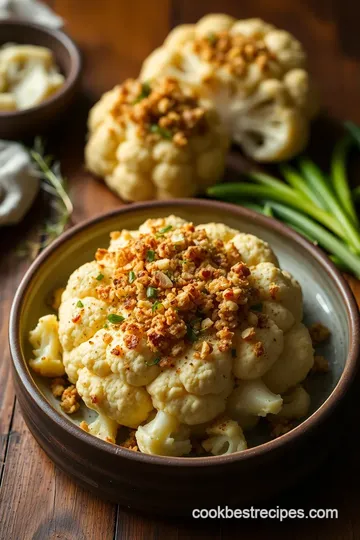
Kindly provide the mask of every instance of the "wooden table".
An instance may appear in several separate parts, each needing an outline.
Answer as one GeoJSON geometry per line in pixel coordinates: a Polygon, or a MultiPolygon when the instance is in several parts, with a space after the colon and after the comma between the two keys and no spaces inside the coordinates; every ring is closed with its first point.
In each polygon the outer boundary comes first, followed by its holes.
{"type": "MultiPolygon", "coordinates": [[[[10,361],[7,340],[7,326],[10,307],[14,293],[28,263],[19,261],[12,248],[32,223],[34,210],[21,226],[0,230],[0,350],[4,352],[0,362],[0,470],[1,476],[0,537],[7,540],[48,539],[106,540],[125,538],[133,539],[224,538],[254,538],[360,540],[360,521],[359,460],[360,440],[357,408],[359,403],[353,398],[348,407],[347,434],[343,439],[341,451],[330,459],[314,476],[281,497],[268,502],[271,507],[278,505],[288,508],[338,508],[339,520],[270,521],[204,522],[142,517],[113,504],[102,501],[84,491],[55,467],[36,444],[25,425],[15,397],[9,370],[10,361]]],[[[71,195],[75,204],[74,223],[119,206],[121,202],[103,186],[84,172],[82,155],[88,106],[104,92],[126,77],[136,75],[145,56],[163,40],[171,27],[181,22],[193,22],[207,12],[222,10],[240,18],[257,16],[288,29],[302,41],[309,53],[310,66],[318,81],[324,106],[330,117],[336,120],[350,118],[360,123],[360,50],[359,27],[360,5],[352,0],[214,0],[75,0],[53,0],[50,4],[67,20],[66,29],[78,43],[84,55],[84,86],[82,99],[52,138],[53,145],[71,182],[71,195]]],[[[352,279],[353,290],[360,301],[360,285],[352,279]]],[[[329,141],[326,134],[320,143],[326,147],[329,141]]],[[[333,437],[339,436],[335,425],[333,437]]],[[[240,478],[235,480],[242,490],[240,478]]]]}

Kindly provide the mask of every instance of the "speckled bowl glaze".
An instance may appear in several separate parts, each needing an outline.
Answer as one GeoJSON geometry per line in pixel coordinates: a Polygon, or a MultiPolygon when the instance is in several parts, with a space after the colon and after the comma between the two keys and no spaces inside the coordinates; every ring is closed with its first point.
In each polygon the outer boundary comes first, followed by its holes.
{"type": "Polygon", "coordinates": [[[201,200],[176,200],[127,206],[74,227],[51,245],[33,264],[25,276],[16,294],[10,318],[10,342],[16,391],[27,425],[43,449],[60,468],[72,476],[83,486],[93,491],[98,495],[138,509],[172,515],[188,513],[192,508],[207,507],[217,504],[240,505],[271,495],[299,479],[322,459],[329,449],[330,436],[356,372],[359,350],[359,325],[358,310],[352,295],[340,273],[320,250],[280,223],[237,206],[201,200]],[[81,430],[77,424],[89,414],[85,409],[70,417],[63,414],[44,380],[36,377],[29,369],[27,363],[32,352],[27,339],[29,330],[35,326],[39,317],[49,312],[48,299],[53,289],[64,285],[72,272],[83,263],[92,259],[97,247],[107,247],[109,231],[123,228],[136,229],[145,219],[166,216],[173,213],[198,224],[214,221],[257,235],[270,243],[280,260],[281,265],[292,273],[301,283],[304,293],[305,323],[320,321],[331,329],[331,339],[323,351],[332,366],[329,374],[312,378],[308,387],[312,396],[312,410],[310,416],[290,432],[274,440],[266,441],[261,433],[250,439],[250,445],[260,444],[240,453],[219,457],[171,458],[144,455],[101,441],[81,430]],[[231,487],[236,476],[242,488],[231,487]]]}

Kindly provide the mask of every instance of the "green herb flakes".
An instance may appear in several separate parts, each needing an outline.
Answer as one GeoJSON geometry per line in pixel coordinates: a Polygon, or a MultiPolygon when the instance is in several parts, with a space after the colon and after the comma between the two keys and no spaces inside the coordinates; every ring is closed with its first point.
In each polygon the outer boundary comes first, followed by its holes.
{"type": "Polygon", "coordinates": [[[149,96],[152,90],[150,84],[146,82],[145,81],[142,85],[141,92],[133,102],[133,104],[137,104],[138,103],[144,99],[149,96]]]}
{"type": "Polygon", "coordinates": [[[80,301],[82,300],[79,300],[76,305],[76,307],[81,308],[85,307],[84,306],[84,304],[80,301]]]}
{"type": "Polygon", "coordinates": [[[155,251],[153,250],[148,250],[147,253],[146,260],[149,262],[153,262],[155,259],[155,251]]]}
{"type": "Polygon", "coordinates": [[[130,284],[134,282],[136,278],[135,272],[134,271],[130,271],[128,276],[129,282],[130,284]]]}
{"type": "Polygon", "coordinates": [[[123,316],[115,314],[109,314],[107,318],[110,323],[115,324],[119,324],[125,320],[125,319],[123,316]]]}
{"type": "Polygon", "coordinates": [[[150,127],[150,132],[156,134],[160,135],[161,137],[165,139],[170,140],[172,139],[172,132],[165,128],[163,128],[157,124],[151,124],[150,127]]]}
{"type": "Polygon", "coordinates": [[[96,278],[96,280],[101,281],[105,276],[101,273],[100,272],[96,278]]]}
{"type": "Polygon", "coordinates": [[[151,362],[146,362],[146,365],[149,367],[159,364],[159,363],[161,359],[161,357],[157,357],[151,362]]]}
{"type": "Polygon", "coordinates": [[[154,312],[163,307],[163,304],[161,302],[157,301],[155,301],[152,307],[152,312],[154,312]]]}
{"type": "Polygon", "coordinates": [[[147,298],[157,298],[158,292],[156,288],[149,286],[147,289],[146,294],[147,298]]]}

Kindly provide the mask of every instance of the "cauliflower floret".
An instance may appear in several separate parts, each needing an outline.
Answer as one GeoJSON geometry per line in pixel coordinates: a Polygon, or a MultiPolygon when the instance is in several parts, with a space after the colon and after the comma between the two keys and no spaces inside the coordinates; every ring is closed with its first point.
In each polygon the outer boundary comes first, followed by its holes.
{"type": "Polygon", "coordinates": [[[232,389],[234,383],[229,381],[229,388],[218,394],[208,394],[200,396],[188,393],[182,383],[176,369],[172,368],[162,372],[147,388],[152,400],[155,409],[164,411],[168,414],[177,418],[180,423],[191,425],[199,424],[210,421],[225,410],[226,400],[232,389]]]}
{"type": "Polygon", "coordinates": [[[109,344],[113,338],[110,332],[105,329],[100,329],[87,341],[81,344],[70,353],[72,357],[72,364],[76,363],[79,367],[78,369],[82,367],[86,367],[95,374],[101,377],[111,374],[110,364],[107,360],[107,351],[109,344]]]}
{"type": "Polygon", "coordinates": [[[199,230],[204,229],[209,237],[214,240],[220,240],[225,243],[231,241],[235,236],[239,234],[239,231],[231,228],[221,223],[215,223],[211,222],[213,223],[202,224],[195,227],[199,230]]]}
{"type": "Polygon", "coordinates": [[[144,62],[140,76],[142,80],[151,81],[166,76],[177,78],[183,86],[193,88],[202,96],[213,101],[233,140],[239,144],[248,155],[259,161],[276,161],[288,159],[303,149],[307,142],[309,133],[309,122],[318,109],[315,93],[306,69],[306,55],[300,43],[290,34],[258,19],[236,20],[224,14],[210,14],[193,25],[182,25],[172,30],[161,47],[154,51],[144,62]]]}
{"type": "Polygon", "coordinates": [[[243,433],[242,429],[236,421],[224,418],[220,418],[213,424],[206,429],[206,433],[211,436],[202,442],[203,448],[208,452],[216,456],[221,455],[225,455],[245,450],[247,447],[247,443],[243,433]]]}
{"type": "Polygon", "coordinates": [[[112,374],[105,377],[100,377],[90,372],[86,367],[78,371],[78,380],[76,384],[77,391],[84,401],[86,406],[115,420],[118,424],[133,428],[138,427],[140,423],[146,420],[153,407],[151,401],[150,397],[144,388],[131,386],[121,380],[116,374],[112,374]]]}
{"type": "Polygon", "coordinates": [[[279,412],[279,416],[289,419],[299,419],[304,417],[308,414],[310,406],[310,397],[307,391],[300,385],[291,391],[283,395],[283,406],[279,412]]]}
{"type": "Polygon", "coordinates": [[[255,266],[263,262],[270,262],[276,266],[280,266],[277,258],[268,243],[253,235],[244,233],[239,233],[230,240],[230,244],[233,244],[239,252],[243,261],[249,266],[255,266]]]}
{"type": "Polygon", "coordinates": [[[64,375],[65,371],[62,359],[62,354],[61,345],[59,339],[59,324],[55,315],[47,315],[40,318],[35,329],[29,333],[29,341],[34,348],[33,353],[35,357],[28,362],[30,366],[37,374],[47,377],[59,377],[64,375]]]}
{"type": "Polygon", "coordinates": [[[169,227],[175,229],[180,227],[186,224],[185,220],[175,215],[171,215],[163,218],[151,219],[147,219],[144,223],[140,225],[139,230],[140,234],[147,234],[152,233],[154,229],[158,230],[159,229],[163,229],[169,227]]]}
{"type": "Polygon", "coordinates": [[[102,414],[100,412],[96,420],[89,424],[83,422],[79,425],[83,430],[107,442],[115,444],[116,440],[117,433],[119,426],[119,424],[113,420],[102,414]]]}
{"type": "Polygon", "coordinates": [[[302,324],[298,324],[292,328],[284,335],[284,347],[281,355],[269,371],[264,376],[264,382],[273,392],[282,393],[304,380],[314,364],[314,355],[310,335],[306,327],[302,324]]]}
{"type": "MultiPolygon", "coordinates": [[[[209,346],[212,350],[205,358],[199,357],[199,353],[193,349],[187,350],[178,360],[177,367],[180,380],[188,393],[202,396],[208,394],[219,394],[228,388],[231,383],[232,377],[232,360],[230,351],[221,352],[217,344],[205,341],[205,346],[209,346]]],[[[199,348],[201,350],[201,342],[198,342],[199,348]]]]}
{"type": "Polygon", "coordinates": [[[259,416],[263,417],[270,413],[274,414],[278,414],[281,409],[283,402],[282,397],[270,391],[261,379],[256,379],[247,381],[238,381],[238,385],[230,395],[227,401],[227,411],[230,417],[236,420],[241,424],[241,420],[247,417],[255,416],[259,416]]]}
{"type": "Polygon", "coordinates": [[[189,439],[190,431],[186,426],[181,426],[176,418],[169,415],[162,411],[158,411],[155,418],[151,421],[143,426],[139,426],[136,432],[136,438],[139,449],[144,453],[151,454],[169,456],[182,456],[190,453],[191,449],[191,444],[189,439]]]}
{"type": "Polygon", "coordinates": [[[251,379],[256,379],[264,375],[278,359],[283,350],[284,344],[283,333],[272,320],[265,316],[259,316],[260,323],[259,327],[252,327],[236,330],[234,338],[234,349],[233,372],[236,377],[246,380],[251,379]]]}
{"type": "Polygon", "coordinates": [[[260,293],[260,300],[273,301],[280,303],[292,313],[297,323],[301,321],[303,316],[303,304],[301,287],[297,281],[287,272],[281,270],[269,262],[265,262],[259,264],[251,269],[251,274],[250,278],[258,289],[260,293]]]}
{"type": "Polygon", "coordinates": [[[104,326],[109,310],[108,305],[102,301],[92,297],[86,297],[81,300],[78,298],[70,298],[62,303],[59,308],[59,338],[64,351],[70,351],[91,338],[98,330],[104,326]]]}
{"type": "Polygon", "coordinates": [[[62,295],[62,302],[72,298],[82,299],[86,297],[97,297],[97,287],[101,286],[108,285],[110,281],[110,277],[106,268],[102,267],[95,261],[91,261],[81,266],[73,272],[69,278],[66,288],[62,295]]]}
{"type": "Polygon", "coordinates": [[[220,180],[225,167],[225,160],[229,140],[211,101],[200,100],[193,92],[182,90],[175,80],[166,78],[150,84],[132,80],[128,80],[109,95],[105,95],[90,113],[89,126],[89,139],[85,152],[86,164],[90,171],[104,178],[109,187],[122,198],[129,201],[135,201],[192,196],[220,180]]]}
{"type": "Polygon", "coordinates": [[[160,367],[154,363],[154,354],[149,348],[144,337],[140,339],[136,347],[131,349],[127,347],[126,338],[131,334],[127,333],[119,332],[112,336],[115,337],[107,348],[106,357],[107,364],[110,368],[112,372],[118,374],[121,379],[130,385],[137,386],[145,386],[154,380],[160,372],[160,367]]]}
{"type": "Polygon", "coordinates": [[[262,313],[268,316],[284,333],[288,331],[295,323],[295,319],[293,315],[289,309],[285,308],[282,304],[272,301],[264,301],[261,305],[261,309],[262,313]]]}

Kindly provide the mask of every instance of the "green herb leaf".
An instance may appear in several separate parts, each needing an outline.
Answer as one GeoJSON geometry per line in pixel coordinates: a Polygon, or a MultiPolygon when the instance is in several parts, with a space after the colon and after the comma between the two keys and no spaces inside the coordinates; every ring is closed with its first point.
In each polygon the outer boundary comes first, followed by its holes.
{"type": "Polygon", "coordinates": [[[161,358],[162,357],[157,357],[151,362],[146,362],[146,364],[149,368],[151,366],[156,365],[160,362],[161,358]]]}
{"type": "Polygon", "coordinates": [[[110,323],[115,324],[119,324],[125,320],[125,319],[123,316],[115,314],[109,314],[107,318],[110,323]]]}
{"type": "Polygon", "coordinates": [[[146,294],[147,298],[157,298],[158,292],[156,288],[149,286],[147,289],[146,294]]]}
{"type": "Polygon", "coordinates": [[[156,233],[156,237],[158,237],[162,236],[168,232],[173,229],[173,226],[171,225],[169,225],[161,229],[156,233]]]}
{"type": "Polygon", "coordinates": [[[152,89],[151,88],[150,84],[146,82],[145,81],[142,85],[141,91],[137,98],[133,101],[133,104],[137,104],[138,103],[150,95],[152,89]]]}
{"type": "Polygon", "coordinates": [[[163,304],[161,302],[157,301],[155,301],[152,307],[152,312],[154,312],[161,308],[162,306],[163,308],[163,304]]]}
{"type": "Polygon", "coordinates": [[[172,139],[172,135],[171,131],[170,131],[165,128],[163,128],[157,124],[151,124],[150,127],[150,132],[156,134],[160,135],[162,138],[170,140],[172,139]]]}
{"type": "Polygon", "coordinates": [[[130,271],[129,274],[129,282],[130,284],[134,282],[136,278],[135,272],[134,271],[130,271]]]}
{"type": "Polygon", "coordinates": [[[191,343],[196,342],[199,336],[199,332],[194,329],[190,324],[188,324],[186,325],[187,329],[187,333],[186,334],[188,339],[191,343]]]}
{"type": "Polygon", "coordinates": [[[153,262],[155,259],[155,251],[153,250],[148,250],[147,253],[146,260],[150,262],[153,262]]]}
{"type": "Polygon", "coordinates": [[[237,352],[235,348],[232,348],[231,351],[232,358],[236,358],[237,356],[237,352]]]}
{"type": "Polygon", "coordinates": [[[83,308],[84,306],[84,304],[80,301],[82,300],[79,300],[76,305],[78,308],[83,308]]]}
{"type": "Polygon", "coordinates": [[[107,323],[105,323],[103,327],[106,329],[110,328],[109,327],[107,323]]]}
{"type": "Polygon", "coordinates": [[[209,32],[206,37],[206,38],[212,46],[213,45],[217,42],[217,37],[215,33],[213,32],[209,32]]]}
{"type": "Polygon", "coordinates": [[[251,307],[251,311],[260,312],[262,311],[263,304],[261,303],[257,303],[259,304],[256,304],[252,306],[251,307]]]}
{"type": "Polygon", "coordinates": [[[101,281],[104,277],[105,276],[101,273],[100,272],[96,278],[96,280],[101,281]]]}

